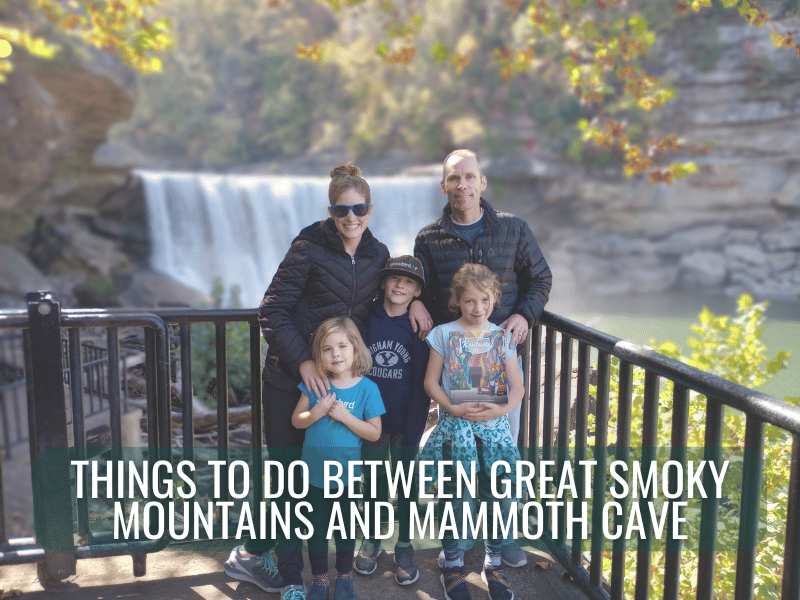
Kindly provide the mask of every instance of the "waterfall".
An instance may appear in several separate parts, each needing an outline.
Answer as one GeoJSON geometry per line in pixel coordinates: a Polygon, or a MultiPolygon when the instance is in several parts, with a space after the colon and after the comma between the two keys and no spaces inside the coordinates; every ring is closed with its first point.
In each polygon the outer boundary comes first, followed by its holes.
{"type": "MultiPolygon", "coordinates": [[[[151,267],[189,286],[207,293],[212,290],[215,279],[219,277],[227,293],[235,284],[241,288],[241,302],[244,307],[257,307],[291,243],[302,228],[327,217],[329,178],[136,171],[144,183],[151,241],[151,267]]],[[[369,221],[369,230],[387,246],[392,256],[412,253],[414,238],[420,227],[437,219],[446,200],[436,178],[377,177],[368,179],[374,208],[369,221]]]]}

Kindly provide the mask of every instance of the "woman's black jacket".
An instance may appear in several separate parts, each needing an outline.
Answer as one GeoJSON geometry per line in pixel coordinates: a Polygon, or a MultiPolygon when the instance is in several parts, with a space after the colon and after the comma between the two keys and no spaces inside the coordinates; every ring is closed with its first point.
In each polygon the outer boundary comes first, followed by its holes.
{"type": "Polygon", "coordinates": [[[379,287],[379,271],[384,268],[389,257],[387,247],[375,239],[369,229],[365,230],[353,258],[346,251],[331,218],[304,228],[294,240],[265,294],[259,309],[259,323],[264,337],[268,344],[268,352],[263,375],[264,381],[277,388],[292,392],[300,381],[299,366],[305,361],[311,359],[311,339],[315,330],[325,319],[336,316],[349,316],[362,331],[373,299],[379,287]]]}

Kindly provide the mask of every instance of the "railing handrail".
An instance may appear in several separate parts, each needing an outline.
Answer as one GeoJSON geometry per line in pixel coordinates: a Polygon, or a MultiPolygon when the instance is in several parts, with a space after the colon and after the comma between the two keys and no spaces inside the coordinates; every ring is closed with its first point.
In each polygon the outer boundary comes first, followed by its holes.
{"type": "MultiPolygon", "coordinates": [[[[526,417],[531,450],[537,445],[540,424],[543,442],[542,458],[554,458],[554,408],[558,405],[558,463],[570,460],[565,448],[572,394],[573,342],[578,342],[576,398],[576,457],[583,456],[589,445],[586,418],[592,351],[598,351],[597,419],[593,446],[601,451],[607,447],[610,359],[620,358],[620,423],[625,427],[621,409],[627,404],[627,425],[630,429],[631,367],[645,370],[643,446],[654,445],[659,397],[659,377],[674,381],[673,403],[681,408],[673,409],[672,440],[674,448],[684,448],[689,390],[707,396],[706,450],[711,461],[720,447],[722,404],[743,412],[748,416],[745,446],[757,451],[746,467],[742,487],[748,489],[748,508],[758,507],[760,484],[760,455],[764,440],[763,424],[770,423],[794,435],[791,489],[787,506],[797,508],[800,444],[800,408],[667,357],[649,349],[596,330],[547,311],[533,331],[530,372],[534,391],[526,417]],[[556,375],[556,335],[561,335],[560,375],[556,375]],[[709,424],[712,411],[717,415],[709,438],[709,424]],[[556,398],[555,384],[562,386],[556,398]],[[546,356],[543,369],[540,356],[546,356]]],[[[254,392],[251,416],[254,430],[261,430],[261,352],[263,341],[258,326],[258,309],[201,309],[162,307],[137,309],[63,309],[55,320],[55,328],[69,329],[70,343],[79,348],[79,329],[85,327],[115,327],[133,325],[144,327],[148,361],[148,429],[150,443],[169,448],[171,425],[169,379],[170,335],[168,325],[179,325],[180,332],[183,421],[184,454],[192,456],[191,367],[189,363],[192,323],[215,323],[220,389],[227,389],[225,324],[231,321],[249,323],[251,387],[254,392]]],[[[602,575],[602,537],[596,547],[593,515],[592,570],[588,575],[584,568],[581,541],[568,550],[560,527],[547,534],[550,550],[593,598],[609,598],[600,585],[602,575]]],[[[800,586],[796,567],[800,534],[790,509],[785,558],[790,573],[784,577],[784,598],[796,598],[792,591],[800,586]]],[[[28,330],[44,315],[56,316],[47,305],[37,311],[35,302],[29,305],[29,311],[0,311],[0,330],[11,327],[28,330]]],[[[752,598],[754,555],[751,549],[738,551],[736,599],[752,598]]],[[[611,599],[623,597],[619,557],[625,553],[614,544],[611,599]]],[[[713,571],[713,558],[701,557],[704,592],[697,597],[710,600],[713,571]]],[[[646,575],[649,571],[649,548],[637,552],[645,558],[637,566],[637,599],[641,588],[646,599],[646,575]]],[[[117,546],[98,539],[96,545],[75,548],[75,555],[86,556],[117,550],[117,546]]],[[[669,584],[672,590],[665,598],[674,599],[680,560],[671,555],[669,584]]],[[[227,402],[224,395],[217,408],[219,431],[228,432],[227,402]]],[[[595,475],[592,497],[603,497],[605,478],[595,475]]],[[[716,505],[704,507],[702,512],[709,519],[716,518],[716,505]]],[[[263,482],[259,464],[254,464],[256,488],[263,482]]],[[[618,437],[618,459],[624,451],[626,437],[618,437]]],[[[54,378],[52,387],[61,394],[63,382],[54,378]]],[[[217,443],[223,449],[229,445],[224,433],[217,443]]],[[[754,535],[742,528],[740,538],[749,540],[754,535]]],[[[253,436],[253,447],[261,447],[261,436],[253,436]]],[[[42,296],[37,302],[52,303],[50,296],[42,296]]],[[[27,345],[34,331],[24,331],[27,345]]],[[[138,545],[133,554],[150,551],[138,545]]],[[[710,539],[714,540],[716,529],[712,526],[710,539]]],[[[28,384],[39,381],[34,374],[28,384]]],[[[118,345],[115,336],[109,347],[118,345]]]]}
{"type": "Polygon", "coordinates": [[[765,422],[777,426],[794,434],[800,435],[800,407],[790,404],[785,401],[751,389],[667,357],[655,351],[625,340],[600,332],[556,314],[545,311],[540,322],[568,335],[578,341],[582,341],[623,360],[634,366],[641,367],[705,395],[742,412],[753,415],[765,422]]]}

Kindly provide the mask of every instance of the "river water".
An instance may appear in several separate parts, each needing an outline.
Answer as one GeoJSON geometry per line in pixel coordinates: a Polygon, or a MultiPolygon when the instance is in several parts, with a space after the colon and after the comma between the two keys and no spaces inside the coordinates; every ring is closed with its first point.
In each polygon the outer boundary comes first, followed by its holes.
{"type": "MultiPolygon", "coordinates": [[[[713,294],[699,292],[675,291],[649,295],[613,296],[601,297],[585,294],[573,286],[558,286],[558,272],[554,269],[554,289],[546,309],[593,328],[642,345],[648,345],[651,340],[659,342],[672,341],[688,352],[686,340],[693,335],[689,327],[698,321],[697,315],[705,306],[717,316],[736,314],[736,298],[719,293],[713,294]]],[[[787,367],[757,389],[780,399],[786,396],[800,397],[800,303],[770,302],[766,312],[766,320],[762,340],[767,349],[767,355],[772,359],[778,350],[788,350],[792,355],[787,367]]]]}

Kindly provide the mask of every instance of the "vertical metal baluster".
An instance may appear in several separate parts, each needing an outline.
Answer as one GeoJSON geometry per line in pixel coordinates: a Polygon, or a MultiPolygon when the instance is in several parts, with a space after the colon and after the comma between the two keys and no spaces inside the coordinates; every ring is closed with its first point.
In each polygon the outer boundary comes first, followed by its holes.
{"type": "Polygon", "coordinates": [[[253,507],[256,512],[260,502],[264,497],[263,442],[262,398],[261,375],[261,331],[259,325],[256,321],[250,324],[249,332],[250,350],[251,398],[251,414],[252,434],[251,445],[253,457],[253,507]]]}
{"type": "MultiPolygon", "coordinates": [[[[559,399],[559,420],[557,459],[557,473],[559,482],[565,465],[569,459],[568,451],[569,441],[570,407],[572,384],[572,365],[573,349],[572,338],[562,333],[560,390],[559,399]]],[[[557,544],[566,544],[566,504],[559,513],[557,537],[557,544]]],[[[572,499],[574,503],[579,500],[572,499]]]]}
{"type": "Polygon", "coordinates": [[[596,409],[594,458],[596,462],[593,481],[593,487],[591,549],[591,561],[589,573],[589,582],[591,586],[600,586],[602,578],[602,558],[604,539],[602,524],[602,514],[605,496],[609,405],[610,370],[610,357],[608,353],[600,350],[598,358],[597,404],[596,409]]]}
{"type": "MultiPolygon", "coordinates": [[[[68,351],[70,371],[70,393],[72,408],[72,424],[74,444],[77,460],[86,460],[86,442],[83,397],[83,390],[82,373],[83,367],[81,359],[81,337],[79,328],[71,328],[68,333],[68,351]]],[[[81,536],[86,535],[89,531],[88,502],[89,495],[87,486],[84,486],[82,498],[77,499],[78,530],[81,536]]]]}
{"type": "Polygon", "coordinates": [[[0,419],[2,420],[3,438],[3,444],[7,459],[13,455],[12,454],[11,435],[9,425],[6,402],[6,394],[0,389],[0,419]]]}
{"type": "MultiPolygon", "coordinates": [[[[573,520],[577,518],[580,504],[586,500],[585,477],[584,467],[579,466],[581,462],[586,460],[587,448],[590,363],[591,348],[586,342],[578,342],[578,365],[576,399],[575,440],[575,464],[578,465],[576,485],[578,495],[572,507],[573,520]]],[[[581,536],[575,536],[572,541],[572,551],[571,562],[576,567],[582,565],[583,540],[581,536]]]]}
{"type": "MultiPolygon", "coordinates": [[[[157,384],[157,369],[156,340],[154,331],[148,327],[144,327],[145,349],[145,373],[147,400],[148,447],[152,450],[158,448],[160,438],[159,431],[159,402],[157,384]]],[[[163,425],[169,427],[171,423],[168,422],[163,425]]]]}
{"type": "Polygon", "coordinates": [[[32,379],[36,434],[36,460],[33,464],[34,520],[37,539],[47,547],[45,565],[49,576],[55,579],[62,579],[75,573],[75,562],[72,521],[70,467],[66,450],[68,446],[60,320],[60,307],[49,292],[34,292],[27,295],[29,329],[31,336],[31,370],[25,374],[32,379]]]}
{"type": "MultiPolygon", "coordinates": [[[[651,464],[656,461],[659,383],[658,375],[650,371],[646,371],[644,397],[641,466],[643,472],[648,472],[651,464]]],[[[636,600],[647,600],[649,596],[651,554],[652,549],[650,513],[646,505],[653,500],[655,494],[651,491],[648,495],[640,497],[641,516],[644,535],[638,540],[637,547],[635,595],[636,600]]]]}
{"type": "MultiPolygon", "coordinates": [[[[555,395],[555,386],[556,340],[557,332],[549,327],[546,334],[545,351],[545,373],[542,439],[542,462],[552,461],[554,429],[555,395]]],[[[543,517],[546,524],[551,522],[549,507],[543,505],[542,510],[543,517]]],[[[551,493],[552,483],[546,483],[544,493],[551,493]]],[[[558,535],[555,531],[548,531],[549,535],[554,538],[558,535]]],[[[542,475],[541,468],[537,472],[542,475]]]]}
{"type": "Polygon", "coordinates": [[[122,448],[122,414],[120,396],[119,351],[118,330],[116,327],[108,327],[106,331],[107,335],[107,387],[110,419],[111,435],[111,442],[112,448],[117,449],[122,448]]]}
{"type": "MultiPolygon", "coordinates": [[[[229,445],[228,428],[228,385],[227,362],[226,331],[226,322],[215,323],[216,331],[216,355],[217,393],[218,433],[218,446],[220,450],[227,449],[229,445]]],[[[227,458],[227,450],[224,453],[227,458]]],[[[219,459],[224,459],[221,455],[219,459]]]]}
{"type": "Polygon", "coordinates": [[[23,346],[24,356],[28,422],[29,447],[31,463],[33,466],[38,458],[38,449],[39,445],[38,436],[38,430],[36,421],[35,398],[35,394],[33,378],[33,364],[31,335],[29,329],[23,329],[23,346]]]}
{"type": "Polygon", "coordinates": [[[183,455],[186,460],[193,460],[194,454],[193,404],[192,372],[191,361],[191,323],[184,323],[180,325],[180,341],[181,349],[180,353],[181,369],[181,393],[183,409],[182,415],[183,455]]]}
{"type": "Polygon", "coordinates": [[[782,590],[782,600],[795,600],[800,597],[800,449],[800,435],[795,434],[792,439],[792,450],[787,507],[787,517],[784,556],[782,590]]]}
{"type": "Polygon", "coordinates": [[[531,351],[530,376],[529,381],[530,389],[527,440],[526,441],[529,460],[534,463],[536,470],[535,478],[538,477],[539,465],[538,461],[540,424],[541,418],[541,396],[542,370],[541,366],[542,348],[541,340],[542,336],[542,326],[538,324],[532,329],[531,338],[531,351]]]}
{"type": "MultiPolygon", "coordinates": [[[[630,458],[632,405],[632,392],[633,370],[632,365],[626,361],[620,361],[619,368],[617,431],[616,450],[615,459],[628,465],[630,458]]],[[[610,600],[622,600],[624,596],[626,542],[625,536],[621,536],[613,541],[612,560],[612,568],[610,580],[610,600]]],[[[621,509],[615,520],[615,526],[624,528],[628,509],[628,494],[617,500],[621,509]]],[[[629,478],[627,469],[620,476],[627,482],[629,478]]]]}
{"type": "MultiPolygon", "coordinates": [[[[226,323],[220,322],[215,324],[216,332],[216,348],[217,400],[218,446],[219,460],[228,461],[229,457],[228,385],[227,368],[226,323]]],[[[227,501],[229,498],[227,486],[222,486],[221,499],[227,501]]]]}
{"type": "Polygon", "coordinates": [[[740,508],[739,533],[736,567],[735,600],[752,600],[755,569],[756,549],[758,538],[759,515],[765,427],[764,422],[751,415],[747,415],[746,420],[742,488],[742,498],[740,508]]]}
{"type": "MultiPolygon", "coordinates": [[[[678,509],[674,503],[683,501],[683,495],[677,498],[665,501],[671,504],[667,525],[664,579],[664,600],[679,600],[679,591],[682,541],[672,536],[675,520],[683,515],[683,509],[676,515],[678,509]]],[[[682,385],[675,382],[673,392],[672,426],[671,441],[671,460],[680,463],[684,473],[686,468],[687,454],[689,399],[689,389],[682,385]]],[[[682,484],[678,482],[677,474],[674,469],[669,472],[669,488],[672,493],[682,484]]]]}
{"type": "MultiPolygon", "coordinates": [[[[701,502],[701,512],[697,588],[697,600],[715,600],[714,586],[715,564],[719,500],[714,494],[708,494],[701,502]]],[[[724,406],[713,398],[708,398],[706,404],[706,422],[704,446],[704,460],[708,463],[714,462],[718,470],[721,464],[721,445],[724,416],[724,406]]],[[[713,490],[714,482],[710,469],[706,467],[702,480],[704,488],[713,490]]]]}

